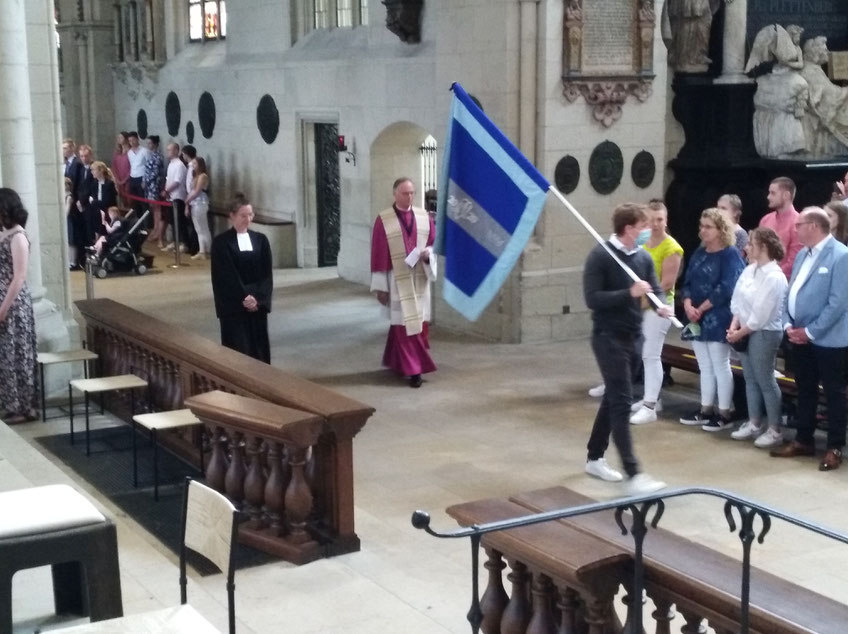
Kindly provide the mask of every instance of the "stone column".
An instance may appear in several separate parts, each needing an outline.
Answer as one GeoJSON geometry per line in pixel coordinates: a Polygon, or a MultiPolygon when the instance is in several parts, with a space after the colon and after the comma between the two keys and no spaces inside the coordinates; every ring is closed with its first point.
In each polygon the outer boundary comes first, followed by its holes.
{"type": "Polygon", "coordinates": [[[536,159],[536,126],[537,90],[538,4],[540,0],[520,0],[519,69],[519,147],[523,154],[534,164],[536,159]]]}
{"type": "Polygon", "coordinates": [[[754,81],[744,74],[745,60],[745,49],[747,29],[747,0],[725,0],[725,7],[723,41],[723,70],[722,75],[714,81],[720,84],[750,83],[754,81]]]}

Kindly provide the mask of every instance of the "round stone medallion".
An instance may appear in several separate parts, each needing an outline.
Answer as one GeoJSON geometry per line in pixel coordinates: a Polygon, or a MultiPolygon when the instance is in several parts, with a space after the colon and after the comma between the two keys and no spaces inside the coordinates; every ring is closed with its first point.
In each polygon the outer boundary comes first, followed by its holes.
{"type": "Polygon", "coordinates": [[[623,156],[619,147],[611,141],[604,141],[595,148],[591,155],[589,165],[589,176],[592,187],[600,194],[606,195],[615,191],[620,183],[623,175],[623,156]]]}
{"type": "Polygon", "coordinates": [[[631,175],[634,182],[637,186],[644,189],[651,185],[655,177],[656,171],[656,163],[654,157],[650,152],[643,150],[636,154],[632,162],[631,169],[631,175]]]}
{"type": "Polygon", "coordinates": [[[557,188],[563,193],[568,194],[572,192],[577,188],[580,178],[580,168],[578,160],[573,155],[565,155],[557,164],[555,168],[554,179],[557,188]]]}

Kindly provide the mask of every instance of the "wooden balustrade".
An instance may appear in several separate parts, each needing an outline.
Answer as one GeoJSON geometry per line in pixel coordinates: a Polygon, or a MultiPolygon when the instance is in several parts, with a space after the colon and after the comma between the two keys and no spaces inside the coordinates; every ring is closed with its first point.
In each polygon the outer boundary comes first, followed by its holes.
{"type": "MultiPolygon", "coordinates": [[[[293,429],[319,429],[314,439],[290,438],[278,429],[271,435],[241,419],[241,413],[232,414],[227,424],[217,423],[160,435],[161,443],[191,463],[197,464],[198,446],[204,446],[206,483],[227,494],[250,515],[250,522],[241,529],[240,538],[257,547],[300,563],[322,556],[332,556],[360,549],[354,525],[353,492],[353,440],[375,409],[339,393],[243,355],[177,326],[157,319],[108,299],[95,299],[76,302],[85,322],[88,347],[101,356],[95,375],[105,376],[133,372],[149,380],[149,410],[181,409],[188,398],[214,391],[230,393],[297,411],[303,421],[290,414],[278,421],[297,423],[293,429]]],[[[129,405],[113,397],[107,401],[110,408],[126,414],[129,405]]]]}
{"type": "Polygon", "coordinates": [[[322,546],[309,530],[308,521],[313,517],[315,496],[305,473],[307,460],[323,429],[323,421],[318,416],[265,402],[216,390],[187,398],[185,403],[212,434],[210,462],[206,470],[206,483],[224,493],[249,516],[249,520],[240,526],[240,541],[276,554],[295,563],[304,563],[323,556],[322,546]]]}

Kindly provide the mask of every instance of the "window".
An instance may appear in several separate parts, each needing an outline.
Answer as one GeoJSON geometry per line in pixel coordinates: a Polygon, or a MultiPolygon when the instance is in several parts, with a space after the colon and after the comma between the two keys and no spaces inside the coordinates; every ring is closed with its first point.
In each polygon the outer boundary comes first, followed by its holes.
{"type": "Polygon", "coordinates": [[[189,41],[200,41],[222,39],[226,37],[227,16],[226,11],[226,0],[189,0],[189,41]]]}
{"type": "Polygon", "coordinates": [[[360,19],[359,21],[361,25],[368,25],[368,0],[359,0],[360,15],[360,19]]]}
{"type": "Polygon", "coordinates": [[[435,138],[429,135],[427,137],[419,148],[419,152],[421,160],[421,180],[420,178],[422,192],[425,193],[430,190],[436,190],[438,184],[437,157],[437,142],[435,138]]]}
{"type": "Polygon", "coordinates": [[[316,29],[321,29],[331,27],[330,19],[329,0],[314,0],[313,19],[314,17],[313,28],[316,29]]]}
{"type": "Polygon", "coordinates": [[[337,0],[337,27],[353,27],[353,9],[352,0],[337,0]]]}

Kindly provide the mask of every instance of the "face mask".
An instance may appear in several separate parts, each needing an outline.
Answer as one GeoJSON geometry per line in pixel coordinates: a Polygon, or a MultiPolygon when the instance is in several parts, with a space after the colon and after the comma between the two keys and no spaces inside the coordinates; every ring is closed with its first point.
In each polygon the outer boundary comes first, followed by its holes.
{"type": "Polygon", "coordinates": [[[635,245],[637,248],[642,246],[647,243],[651,235],[651,230],[647,228],[641,231],[636,238],[635,245]]]}

